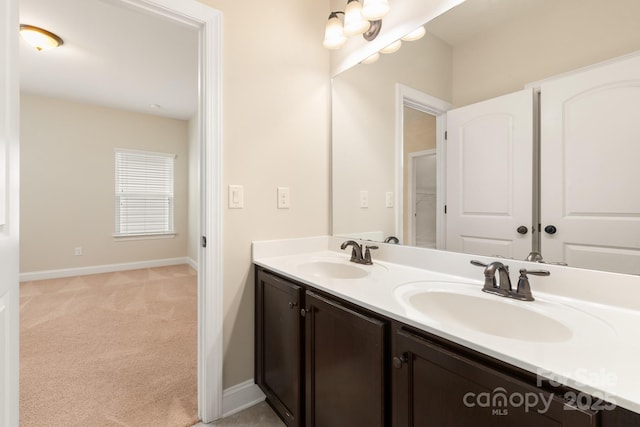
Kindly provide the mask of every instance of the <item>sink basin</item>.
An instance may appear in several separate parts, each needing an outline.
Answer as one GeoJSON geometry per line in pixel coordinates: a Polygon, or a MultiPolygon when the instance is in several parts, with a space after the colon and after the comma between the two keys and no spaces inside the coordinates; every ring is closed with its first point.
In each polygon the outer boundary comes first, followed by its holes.
{"type": "Polygon", "coordinates": [[[366,277],[369,273],[366,269],[352,263],[335,261],[315,261],[304,263],[298,266],[298,272],[303,275],[308,275],[316,277],[339,279],[356,279],[366,277]]]}
{"type": "Polygon", "coordinates": [[[395,298],[402,304],[409,316],[445,329],[449,328],[462,329],[472,333],[476,333],[509,339],[537,343],[556,343],[569,341],[577,334],[591,331],[596,336],[598,330],[606,329],[610,332],[609,326],[599,319],[584,312],[562,304],[538,299],[532,302],[525,302],[483,293],[480,286],[451,282],[418,282],[403,285],[397,288],[394,293],[395,298]]]}

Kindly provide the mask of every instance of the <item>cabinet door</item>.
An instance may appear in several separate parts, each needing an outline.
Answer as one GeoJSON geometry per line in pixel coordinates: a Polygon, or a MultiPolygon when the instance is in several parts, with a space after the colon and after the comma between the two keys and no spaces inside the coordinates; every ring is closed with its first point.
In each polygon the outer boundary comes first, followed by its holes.
{"type": "Polygon", "coordinates": [[[302,400],[301,396],[303,375],[302,366],[302,321],[300,315],[302,288],[290,282],[260,270],[257,274],[256,287],[256,382],[264,392],[269,402],[289,427],[300,427],[302,420],[302,400]]]}
{"type": "Polygon", "coordinates": [[[368,317],[328,299],[307,291],[305,299],[306,309],[306,427],[352,427],[356,426],[381,427],[385,425],[386,412],[385,407],[385,323],[374,318],[368,317]]]}
{"type": "Polygon", "coordinates": [[[393,395],[394,427],[413,426],[417,427],[468,426],[559,427],[594,427],[596,423],[596,412],[576,409],[567,405],[562,394],[555,395],[477,362],[473,361],[400,329],[396,334],[396,357],[394,361],[394,391],[393,395]]]}

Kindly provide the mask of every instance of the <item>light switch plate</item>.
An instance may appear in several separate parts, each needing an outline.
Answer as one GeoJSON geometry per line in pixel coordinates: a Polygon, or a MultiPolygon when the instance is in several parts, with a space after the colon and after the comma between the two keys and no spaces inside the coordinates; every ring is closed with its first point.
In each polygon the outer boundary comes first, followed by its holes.
{"type": "Polygon", "coordinates": [[[289,209],[290,207],[290,191],[289,187],[278,187],[277,190],[277,205],[278,209],[289,209]]]}
{"type": "Polygon", "coordinates": [[[368,191],[364,190],[363,190],[361,191],[360,192],[360,208],[368,208],[369,206],[368,191]]]}
{"type": "Polygon", "coordinates": [[[229,185],[228,190],[228,207],[232,209],[239,209],[244,207],[244,191],[242,185],[229,185]]]}
{"type": "Polygon", "coordinates": [[[394,204],[394,201],[393,192],[386,192],[386,203],[385,203],[387,208],[392,208],[394,204]]]}

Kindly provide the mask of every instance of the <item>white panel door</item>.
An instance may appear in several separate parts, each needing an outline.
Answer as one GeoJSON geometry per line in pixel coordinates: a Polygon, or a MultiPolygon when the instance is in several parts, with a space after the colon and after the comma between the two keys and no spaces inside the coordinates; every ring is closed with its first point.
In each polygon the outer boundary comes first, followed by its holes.
{"type": "Polygon", "coordinates": [[[545,260],[566,262],[571,266],[629,273],[640,275],[640,55],[560,78],[541,85],[541,223],[543,230],[541,238],[541,250],[545,260]],[[557,228],[555,234],[545,233],[545,228],[551,226],[557,228]]]}
{"type": "Polygon", "coordinates": [[[448,132],[446,155],[447,216],[446,249],[468,253],[491,256],[495,255],[511,258],[524,259],[532,249],[532,192],[534,95],[533,90],[529,89],[453,110],[447,112],[447,126],[448,132]],[[522,234],[517,231],[521,227],[526,227],[526,233],[522,234]]]}
{"type": "Polygon", "coordinates": [[[19,374],[18,357],[19,316],[18,277],[18,222],[19,188],[18,103],[19,94],[18,65],[18,0],[3,0],[0,7],[0,76],[0,142],[0,427],[18,427],[18,378],[19,374]]]}

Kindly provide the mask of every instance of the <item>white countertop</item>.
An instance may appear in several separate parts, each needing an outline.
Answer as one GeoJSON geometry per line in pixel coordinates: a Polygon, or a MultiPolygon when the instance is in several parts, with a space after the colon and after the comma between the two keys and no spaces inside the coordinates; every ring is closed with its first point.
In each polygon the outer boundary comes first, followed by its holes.
{"type": "MultiPolygon", "coordinates": [[[[448,322],[438,322],[413,310],[396,297],[400,291],[411,288],[407,284],[419,282],[417,287],[433,284],[441,288],[462,283],[469,289],[476,288],[480,298],[502,298],[481,292],[484,277],[481,268],[469,266],[470,258],[490,262],[490,258],[423,249],[384,245],[373,253],[374,264],[370,266],[355,264],[369,273],[364,278],[334,279],[306,272],[300,266],[309,262],[330,261],[348,264],[350,251],[341,251],[337,246],[345,239],[323,236],[315,238],[254,242],[253,249],[254,263],[284,276],[306,284],[386,316],[467,347],[635,412],[640,413],[640,310],[637,306],[640,295],[640,278],[541,264],[534,264],[508,260],[499,260],[511,266],[511,277],[514,287],[517,280],[517,269],[525,267],[551,270],[551,277],[530,277],[532,291],[536,300],[531,302],[509,300],[508,304],[518,304],[571,326],[573,333],[570,339],[554,342],[530,342],[477,331],[448,322]],[[632,286],[633,290],[625,293],[626,298],[608,294],[632,286]],[[603,279],[608,285],[600,292],[603,279]],[[419,268],[422,263],[428,268],[419,268]]],[[[478,323],[484,320],[482,310],[477,310],[478,323]]],[[[521,328],[537,328],[535,323],[521,328]]]]}

